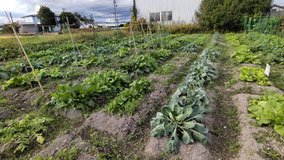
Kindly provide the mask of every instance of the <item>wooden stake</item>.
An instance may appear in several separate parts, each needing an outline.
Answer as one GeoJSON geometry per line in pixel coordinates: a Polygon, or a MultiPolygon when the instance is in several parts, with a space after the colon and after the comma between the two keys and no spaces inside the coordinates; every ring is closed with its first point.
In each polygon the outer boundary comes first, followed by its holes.
{"type": "Polygon", "coordinates": [[[132,26],[130,22],[129,28],[130,26],[129,31],[129,37],[130,49],[130,53],[128,54],[132,55],[132,35],[131,34],[132,26]]]}
{"type": "Polygon", "coordinates": [[[161,42],[162,40],[161,30],[161,26],[162,25],[158,24],[159,28],[158,31],[159,29],[159,33],[161,45],[162,49],[164,49],[163,45],[164,46],[163,42],[161,42]]]}
{"type": "MultiPolygon", "coordinates": [[[[30,85],[31,89],[33,89],[33,87],[31,81],[30,75],[28,73],[27,67],[25,61],[25,57],[23,53],[19,44],[17,43],[19,48],[19,52],[21,53],[23,59],[22,59],[26,73],[27,73],[30,85]]],[[[11,13],[10,14],[11,19],[13,25],[14,23],[13,18],[11,13]]]]}
{"type": "MultiPolygon", "coordinates": [[[[83,57],[79,49],[75,43],[75,42],[73,38],[71,31],[68,17],[66,17],[67,21],[68,29],[72,43],[74,47],[75,48],[76,48],[81,57],[83,57]]],[[[82,59],[85,71],[86,70],[87,72],[86,64],[85,66],[85,61],[82,59]]]]}
{"type": "Polygon", "coordinates": [[[133,37],[135,51],[136,55],[138,55],[138,51],[137,50],[135,37],[131,26],[131,31],[132,35],[131,33],[132,39],[133,37]]]}
{"type": "Polygon", "coordinates": [[[9,23],[11,23],[11,27],[14,33],[14,35],[18,43],[18,46],[19,44],[29,64],[36,79],[39,85],[42,92],[43,94],[44,92],[43,88],[42,86],[34,69],[30,61],[28,56],[25,51],[25,49],[24,49],[22,44],[19,38],[13,25],[12,21],[9,17],[7,13],[6,11],[5,13],[8,19],[9,23]]]}
{"type": "MultiPolygon", "coordinates": [[[[151,41],[153,41],[152,30],[150,25],[152,24],[150,22],[148,26],[151,38],[151,41]]],[[[152,46],[154,50],[155,48],[154,43],[152,43],[153,45],[152,46]]]]}

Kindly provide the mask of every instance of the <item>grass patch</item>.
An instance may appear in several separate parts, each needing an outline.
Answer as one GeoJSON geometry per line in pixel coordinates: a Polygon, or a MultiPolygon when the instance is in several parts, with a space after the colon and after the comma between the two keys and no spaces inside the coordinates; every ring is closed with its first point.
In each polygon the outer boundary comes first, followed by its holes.
{"type": "Polygon", "coordinates": [[[231,63],[229,53],[228,55],[229,50],[226,48],[221,48],[221,53],[218,59],[218,65],[217,67],[219,75],[218,74],[218,79],[214,81],[217,86],[214,90],[217,94],[215,99],[216,103],[216,110],[212,113],[214,118],[213,131],[215,136],[212,140],[212,144],[210,146],[212,153],[217,157],[221,157],[225,159],[229,159],[235,155],[239,152],[240,146],[238,139],[238,135],[240,134],[240,125],[238,119],[238,109],[234,106],[232,98],[233,93],[227,90],[226,87],[229,87],[235,83],[236,83],[233,79],[230,71],[234,67],[231,63]]]}
{"type": "Polygon", "coordinates": [[[270,147],[264,147],[260,152],[260,156],[264,158],[267,158],[275,160],[279,160],[281,159],[281,155],[273,149],[270,147]]]}
{"type": "Polygon", "coordinates": [[[283,91],[284,91],[284,73],[283,75],[284,70],[284,66],[283,65],[281,66],[275,66],[274,69],[273,68],[271,74],[269,78],[273,85],[279,89],[283,91]]]}
{"type": "Polygon", "coordinates": [[[173,73],[176,69],[176,65],[174,64],[167,64],[157,69],[154,73],[160,75],[168,75],[173,73]]]}

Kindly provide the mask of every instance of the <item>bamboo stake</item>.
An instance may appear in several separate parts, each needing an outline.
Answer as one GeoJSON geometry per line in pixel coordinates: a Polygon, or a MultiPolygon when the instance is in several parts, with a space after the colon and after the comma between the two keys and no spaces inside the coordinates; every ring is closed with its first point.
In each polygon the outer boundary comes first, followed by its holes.
{"type": "MultiPolygon", "coordinates": [[[[145,40],[144,39],[144,43],[147,43],[148,42],[148,38],[144,30],[144,29],[143,25],[141,21],[139,21],[141,26],[142,32],[144,36],[145,40]]],[[[147,44],[147,51],[149,51],[149,46],[147,44]]]]}
{"type": "Polygon", "coordinates": [[[131,33],[132,39],[133,37],[135,51],[136,55],[138,55],[137,47],[136,46],[136,42],[133,30],[132,31],[132,27],[131,26],[131,31],[132,35],[131,33]]]}
{"type": "MultiPolygon", "coordinates": [[[[142,35],[143,34],[145,39],[144,42],[145,43],[149,42],[148,41],[148,38],[144,30],[144,29],[143,25],[141,21],[139,21],[141,26],[142,31],[142,35]]],[[[147,44],[147,51],[149,51],[149,46],[147,44]]]]}
{"type": "Polygon", "coordinates": [[[150,27],[151,23],[150,22],[148,26],[151,38],[152,41],[153,39],[152,32],[151,25],[150,27]]]}
{"type": "Polygon", "coordinates": [[[129,39],[130,47],[130,51],[129,55],[132,55],[132,44],[131,33],[132,27],[130,22],[129,28],[130,26],[129,31],[129,39]]]}
{"type": "MultiPolygon", "coordinates": [[[[161,25],[159,24],[158,24],[159,28],[158,30],[159,30],[160,41],[163,41],[162,40],[161,29],[161,25]]],[[[164,45],[163,42],[160,42],[161,44],[162,49],[164,49],[164,45]]]]}
{"type": "Polygon", "coordinates": [[[146,37],[147,37],[147,43],[148,43],[147,46],[147,50],[149,51],[150,50],[149,47],[149,43],[148,42],[150,41],[149,38],[150,40],[149,36],[148,25],[146,22],[147,28],[146,29],[147,33],[146,37]]]}
{"type": "MultiPolygon", "coordinates": [[[[27,67],[25,61],[25,57],[23,53],[19,44],[17,42],[19,51],[21,53],[22,57],[22,62],[23,62],[26,73],[28,73],[27,67]]],[[[33,89],[32,82],[31,84],[31,79],[29,74],[27,74],[28,76],[29,81],[31,89],[33,89]]],[[[11,13],[10,14],[11,19],[13,25],[14,23],[13,18],[11,13]]]]}
{"type": "MultiPolygon", "coordinates": [[[[81,53],[74,40],[73,37],[72,33],[71,33],[69,21],[68,17],[66,17],[67,21],[68,29],[71,40],[74,47],[75,48],[76,48],[80,56],[83,57],[81,53]]],[[[85,66],[85,61],[82,59],[85,71],[86,70],[87,72],[86,64],[85,66]]]]}
{"type": "MultiPolygon", "coordinates": [[[[150,22],[148,26],[151,38],[151,41],[153,41],[153,39],[152,30],[150,25],[152,24],[150,22]]],[[[154,43],[152,43],[152,46],[154,50],[155,48],[154,43]]]]}
{"type": "Polygon", "coordinates": [[[10,24],[11,22],[11,27],[14,33],[14,35],[18,43],[18,46],[19,44],[29,64],[36,79],[39,85],[42,92],[43,94],[44,92],[43,88],[42,86],[34,69],[30,61],[28,56],[25,51],[25,49],[24,49],[22,44],[19,38],[13,25],[12,21],[9,17],[7,13],[6,11],[5,13],[9,22],[10,24]]]}

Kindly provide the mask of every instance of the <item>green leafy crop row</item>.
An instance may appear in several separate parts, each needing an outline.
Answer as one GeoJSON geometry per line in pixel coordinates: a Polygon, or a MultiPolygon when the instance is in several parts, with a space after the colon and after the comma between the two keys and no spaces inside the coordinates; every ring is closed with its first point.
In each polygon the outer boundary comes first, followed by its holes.
{"type": "Polygon", "coordinates": [[[194,63],[185,81],[182,83],[174,94],[171,100],[162,109],[162,111],[157,113],[156,117],[152,119],[151,124],[152,131],[151,132],[151,136],[158,138],[168,136],[169,138],[166,144],[166,149],[168,152],[177,154],[179,151],[179,146],[181,140],[185,144],[195,143],[193,142],[198,141],[204,144],[207,143],[207,137],[204,135],[208,133],[207,127],[202,124],[204,117],[204,113],[210,112],[209,100],[205,91],[204,86],[216,77],[214,67],[211,61],[214,60],[218,53],[215,49],[205,49],[201,56],[201,60],[194,63]]]}
{"type": "Polygon", "coordinates": [[[142,97],[143,99],[144,94],[150,90],[151,88],[151,82],[144,78],[140,79],[142,80],[134,81],[134,82],[130,84],[130,88],[128,88],[123,91],[114,99],[107,105],[106,106],[107,111],[112,114],[117,113],[124,114],[125,112],[129,114],[129,115],[133,114],[137,106],[137,104],[142,97]]]}
{"type": "Polygon", "coordinates": [[[250,43],[251,49],[255,51],[259,51],[262,53],[262,57],[266,60],[267,63],[284,63],[284,51],[283,53],[284,47],[284,38],[281,38],[275,35],[265,34],[255,32],[251,32],[243,36],[243,41],[247,41],[250,43]]]}
{"type": "Polygon", "coordinates": [[[128,61],[124,64],[121,65],[120,68],[127,71],[132,75],[130,76],[141,75],[153,72],[158,66],[157,62],[151,55],[147,54],[148,55],[131,56],[128,61]]]}
{"type": "Polygon", "coordinates": [[[140,75],[147,74],[152,72],[158,68],[158,64],[161,62],[165,62],[166,61],[170,58],[172,57],[172,53],[170,50],[166,50],[162,49],[160,50],[154,51],[149,54],[143,55],[137,55],[139,56],[134,55],[130,57],[128,61],[124,64],[120,65],[121,69],[126,70],[131,76],[135,76],[140,75]]]}
{"type": "Polygon", "coordinates": [[[258,59],[258,56],[252,52],[251,51],[249,47],[245,45],[241,45],[235,48],[235,52],[231,55],[231,57],[236,59],[238,63],[246,63],[261,64],[260,59],[258,59]]]}
{"type": "Polygon", "coordinates": [[[240,45],[240,42],[239,37],[235,36],[237,35],[233,33],[229,33],[224,36],[226,36],[226,40],[229,45],[230,46],[235,47],[240,45]]]}
{"type": "Polygon", "coordinates": [[[187,45],[181,47],[181,51],[189,53],[194,52],[198,51],[197,50],[197,46],[193,43],[191,43],[187,45]]]}
{"type": "Polygon", "coordinates": [[[280,94],[278,94],[273,91],[267,91],[264,96],[254,99],[250,101],[250,105],[248,109],[251,114],[250,115],[251,118],[256,118],[256,121],[257,119],[259,125],[268,125],[274,127],[274,130],[282,137],[284,137],[284,96],[280,94]]]}
{"type": "Polygon", "coordinates": [[[0,143],[8,145],[9,144],[15,144],[9,146],[13,146],[15,147],[9,149],[14,150],[14,153],[18,152],[22,152],[32,144],[43,144],[45,140],[44,135],[48,134],[48,126],[52,121],[52,119],[45,117],[39,117],[33,114],[28,114],[30,115],[26,115],[23,119],[19,120],[12,120],[5,122],[3,123],[5,124],[0,124],[0,143]]]}
{"type": "Polygon", "coordinates": [[[99,98],[107,100],[109,95],[110,96],[116,93],[123,90],[125,86],[129,85],[129,80],[127,75],[118,71],[111,70],[107,72],[102,72],[96,73],[90,78],[85,79],[83,83],[79,84],[75,84],[71,86],[69,85],[61,85],[57,87],[57,91],[52,94],[52,99],[50,103],[55,104],[56,108],[66,108],[70,107],[82,110],[89,111],[94,109],[96,104],[95,103],[99,98]]]}
{"type": "MultiPolygon", "coordinates": [[[[29,78],[30,78],[32,84],[37,84],[36,78],[35,77],[33,73],[28,73],[21,76],[18,76],[14,77],[7,81],[1,82],[0,85],[1,85],[3,90],[5,90],[9,88],[12,88],[24,86],[29,84],[30,83],[29,78]]],[[[63,73],[59,71],[59,68],[55,67],[49,70],[45,69],[39,70],[35,70],[36,73],[38,77],[39,81],[40,81],[44,78],[50,77],[55,78],[61,78],[65,75],[63,73]]]]}
{"type": "Polygon", "coordinates": [[[239,70],[240,73],[239,78],[244,81],[251,82],[252,82],[256,81],[259,85],[266,86],[271,84],[268,80],[268,79],[265,73],[265,70],[260,68],[247,67],[243,67],[239,68],[239,70]]]}

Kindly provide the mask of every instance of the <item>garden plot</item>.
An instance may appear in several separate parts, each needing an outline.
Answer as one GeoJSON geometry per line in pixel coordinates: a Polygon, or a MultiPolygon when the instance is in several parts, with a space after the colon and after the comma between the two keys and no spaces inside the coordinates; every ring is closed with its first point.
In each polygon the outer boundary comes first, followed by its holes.
{"type": "Polygon", "coordinates": [[[238,94],[232,97],[235,104],[238,108],[238,110],[240,114],[239,116],[241,127],[240,143],[242,147],[241,146],[240,152],[238,155],[239,160],[240,159],[265,159],[265,154],[274,154],[275,158],[283,158],[284,153],[284,149],[283,145],[284,141],[280,138],[276,139],[272,137],[261,137],[260,135],[263,133],[270,134],[274,131],[269,128],[258,127],[257,123],[255,119],[249,118],[248,107],[249,109],[249,99],[255,98],[259,98],[261,96],[246,94],[238,94]],[[266,148],[268,150],[263,150],[266,148]],[[261,153],[263,157],[261,157],[261,153]]]}
{"type": "MultiPolygon", "coordinates": [[[[234,127],[236,132],[239,132],[237,145],[230,144],[230,152],[234,153],[235,159],[267,159],[265,158],[279,159],[283,158],[283,137],[281,137],[282,132],[281,127],[281,123],[284,119],[278,116],[281,112],[281,106],[283,112],[283,102],[281,100],[281,96],[283,100],[283,91],[273,86],[275,80],[266,77],[262,68],[268,62],[276,66],[277,66],[275,59],[269,59],[263,52],[261,56],[260,53],[252,55],[252,50],[254,46],[247,47],[241,39],[244,37],[250,35],[235,35],[229,34],[227,37],[227,42],[232,48],[228,49],[227,52],[228,63],[222,66],[223,70],[223,75],[226,80],[224,82],[226,88],[218,87],[219,89],[224,91],[230,98],[233,103],[232,107],[237,109],[239,125],[234,125],[233,121],[229,124],[229,128],[234,127]],[[273,112],[269,111],[268,108],[274,110],[273,112]],[[263,98],[259,99],[259,97],[267,97],[263,98]],[[277,117],[277,121],[273,120],[277,117]],[[233,62],[236,65],[232,65],[233,62]]],[[[227,58],[225,54],[223,58],[227,58]]],[[[224,125],[224,129],[228,128],[224,125]]],[[[213,156],[217,156],[216,152],[213,156]]],[[[231,116],[234,114],[228,114],[231,116]]]]}
{"type": "MultiPolygon", "coordinates": [[[[137,52],[129,48],[128,37],[115,40],[111,39],[105,42],[94,43],[87,41],[77,46],[81,51],[81,55],[74,52],[74,46],[63,43],[55,47],[38,48],[29,55],[34,66],[46,91],[44,96],[38,96],[39,90],[31,73],[21,72],[25,66],[21,60],[12,60],[8,63],[4,62],[0,72],[4,72],[11,78],[7,80],[2,80],[1,84],[4,90],[0,92],[5,95],[3,102],[8,108],[14,100],[16,111],[3,118],[7,121],[0,125],[5,130],[12,126],[4,124],[11,120],[16,124],[20,122],[28,125],[22,128],[23,133],[19,132],[14,128],[16,135],[27,134],[24,139],[18,138],[17,144],[10,139],[13,145],[2,145],[3,143],[9,142],[9,132],[1,143],[1,150],[0,156],[5,159],[14,154],[18,157],[27,158],[31,155],[35,158],[52,156],[61,157],[68,155],[76,157],[81,153],[81,157],[105,157],[115,156],[101,151],[90,154],[90,149],[95,143],[95,139],[106,139],[117,136],[112,133],[108,134],[102,133],[101,137],[96,137],[93,141],[89,141],[97,134],[101,133],[100,128],[92,133],[95,124],[101,127],[99,121],[93,122],[92,118],[96,115],[104,116],[100,119],[110,116],[108,120],[112,121],[113,116],[115,120],[128,117],[129,124],[133,124],[135,132],[121,132],[128,141],[130,135],[139,133],[148,120],[153,111],[165,103],[168,96],[186,74],[183,70],[187,70],[196,55],[190,52],[196,51],[197,46],[193,43],[197,42],[199,50],[205,45],[209,35],[195,35],[191,36],[175,35],[153,35],[153,39],[147,43],[143,43],[144,36],[136,36],[137,52]],[[29,125],[37,119],[42,122],[38,127],[43,129],[38,130],[29,125]],[[31,80],[34,89],[29,89],[31,80]],[[32,145],[23,141],[29,139],[32,145]],[[30,130],[32,134],[25,133],[25,130],[30,130]],[[20,63],[20,67],[13,69],[20,63]],[[20,110],[24,107],[26,111],[20,110]]],[[[126,130],[130,130],[123,120],[120,126],[126,130]]],[[[117,149],[109,146],[111,150],[117,149]]],[[[123,151],[120,156],[125,156],[123,151]]]]}
{"type": "Polygon", "coordinates": [[[150,118],[147,116],[153,111],[159,108],[164,104],[168,97],[171,92],[171,87],[176,89],[176,84],[169,85],[167,82],[172,79],[180,72],[185,69],[184,65],[189,62],[189,57],[179,57],[182,58],[177,61],[172,60],[167,64],[178,64],[178,65],[175,71],[169,75],[166,76],[154,74],[150,75],[148,79],[155,81],[153,85],[153,91],[147,94],[140,105],[138,113],[132,116],[124,116],[122,117],[113,115],[109,115],[103,111],[98,112],[91,115],[86,121],[84,125],[93,127],[99,130],[101,130],[114,135],[118,134],[121,139],[124,139],[128,134],[137,132],[137,121],[145,121],[150,118]]]}
{"type": "MultiPolygon", "coordinates": [[[[212,35],[204,34],[183,35],[179,34],[172,35],[155,33],[146,40],[144,35],[135,35],[136,49],[130,47],[129,37],[122,36],[117,38],[100,36],[95,40],[89,39],[76,44],[82,54],[77,54],[73,45],[63,42],[48,47],[36,48],[29,52],[31,60],[40,76],[40,80],[46,92],[42,95],[33,76],[29,73],[30,69],[25,69],[22,59],[13,59],[5,54],[0,57],[6,60],[1,62],[0,73],[4,73],[9,76],[0,81],[2,89],[0,100],[0,159],[7,159],[14,157],[21,159],[53,159],[177,159],[248,159],[283,158],[283,139],[281,135],[281,119],[274,119],[268,123],[259,120],[251,108],[258,108],[266,98],[253,100],[249,99],[266,95],[265,90],[273,90],[283,95],[282,82],[277,79],[283,79],[282,60],[276,58],[274,54],[278,55],[282,45],[273,48],[276,42],[282,44],[282,39],[275,41],[258,41],[258,39],[270,38],[262,34],[251,33],[247,34],[230,34],[222,35],[215,33],[212,40],[212,35]],[[271,77],[267,78],[262,73],[266,63],[271,63],[272,68],[271,77]],[[29,89],[31,81],[34,89],[29,89]]],[[[281,103],[280,97],[277,103],[281,103]]]]}

